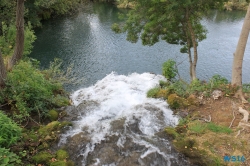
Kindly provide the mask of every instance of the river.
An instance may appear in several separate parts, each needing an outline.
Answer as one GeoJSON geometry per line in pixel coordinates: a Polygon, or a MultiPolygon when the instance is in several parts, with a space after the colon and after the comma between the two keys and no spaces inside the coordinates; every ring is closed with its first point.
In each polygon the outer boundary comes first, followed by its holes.
{"type": "MultiPolygon", "coordinates": [[[[48,67],[50,62],[55,58],[61,58],[64,62],[64,68],[70,64],[73,64],[72,73],[79,79],[84,80],[77,84],[68,86],[67,89],[73,91],[83,87],[88,87],[104,77],[114,71],[120,74],[126,75],[135,72],[140,73],[149,72],[161,74],[161,67],[163,62],[170,58],[175,59],[178,63],[182,63],[178,67],[181,75],[184,79],[189,80],[189,66],[187,54],[181,54],[177,45],[170,45],[163,41],[157,43],[153,46],[143,46],[139,40],[135,45],[126,40],[126,34],[115,34],[111,29],[112,24],[119,21],[118,16],[119,9],[109,4],[95,3],[84,8],[77,14],[73,16],[58,18],[43,22],[43,28],[36,31],[37,39],[34,45],[34,49],[30,56],[39,60],[42,67],[48,67]]],[[[231,80],[231,71],[233,56],[237,43],[243,22],[245,12],[211,12],[207,17],[203,19],[203,23],[208,29],[207,39],[199,43],[198,50],[199,57],[197,67],[197,75],[199,79],[206,80],[215,74],[219,74],[231,80]]],[[[250,71],[250,47],[247,47],[243,64],[243,82],[250,82],[250,76],[248,72],[250,71]]]]}
{"type": "MultiPolygon", "coordinates": [[[[66,70],[67,66],[72,65],[72,76],[77,78],[76,84],[71,84],[66,87],[71,93],[72,106],[74,111],[73,127],[61,136],[59,146],[67,149],[71,158],[77,165],[130,166],[138,165],[185,166],[191,165],[183,155],[175,151],[164,131],[165,126],[175,126],[178,122],[179,117],[172,112],[164,100],[147,98],[146,91],[157,85],[159,81],[165,79],[160,75],[162,63],[171,58],[177,61],[180,74],[184,79],[189,80],[187,55],[179,53],[180,46],[170,45],[162,40],[153,46],[142,46],[141,41],[134,44],[127,42],[125,34],[116,34],[110,30],[112,23],[119,21],[118,16],[119,9],[109,4],[101,3],[95,3],[85,7],[76,15],[49,20],[43,23],[43,29],[36,29],[37,40],[34,45],[34,49],[30,57],[38,59],[41,63],[41,68],[47,68],[54,58],[59,58],[63,60],[63,70],[66,70]]],[[[230,79],[233,56],[243,22],[244,12],[220,12],[212,11],[202,21],[209,31],[207,39],[201,42],[198,47],[199,59],[197,69],[198,78],[206,80],[214,74],[219,74],[230,79]]],[[[250,49],[247,48],[243,66],[243,82],[249,82],[250,60],[250,49]]],[[[119,10],[125,13],[126,10],[119,10]]]]}

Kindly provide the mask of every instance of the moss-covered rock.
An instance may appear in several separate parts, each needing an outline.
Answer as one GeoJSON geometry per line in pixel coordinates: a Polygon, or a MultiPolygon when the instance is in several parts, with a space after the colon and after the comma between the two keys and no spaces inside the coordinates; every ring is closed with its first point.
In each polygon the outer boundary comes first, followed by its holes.
{"type": "Polygon", "coordinates": [[[62,122],[56,121],[54,121],[50,123],[45,126],[43,126],[38,130],[39,134],[46,136],[51,134],[51,132],[60,130],[62,128],[66,126],[70,126],[73,124],[70,122],[65,122],[67,121],[62,122]]]}
{"type": "Polygon", "coordinates": [[[197,97],[196,99],[195,95],[191,94],[187,99],[188,105],[197,105],[198,104],[197,97]]]}
{"type": "Polygon", "coordinates": [[[48,115],[51,121],[56,121],[57,120],[59,115],[57,111],[53,109],[54,110],[50,110],[48,113],[48,115]]]}
{"type": "Polygon", "coordinates": [[[161,98],[166,99],[168,98],[169,91],[166,89],[161,89],[157,92],[156,96],[157,98],[161,98]]]}
{"type": "Polygon", "coordinates": [[[56,154],[56,158],[59,160],[63,160],[69,157],[68,153],[64,150],[61,149],[57,151],[56,154]]]}
{"type": "Polygon", "coordinates": [[[179,135],[175,130],[175,128],[170,127],[166,127],[168,128],[165,128],[165,132],[168,133],[166,134],[173,138],[177,138],[179,135]]]}
{"type": "Polygon", "coordinates": [[[41,152],[32,157],[33,160],[38,164],[48,164],[53,157],[54,156],[47,152],[41,152]]]}
{"type": "Polygon", "coordinates": [[[187,103],[186,99],[180,97],[176,94],[170,94],[168,97],[167,101],[170,107],[170,108],[175,109],[186,107],[187,107],[188,103],[187,103]]]}

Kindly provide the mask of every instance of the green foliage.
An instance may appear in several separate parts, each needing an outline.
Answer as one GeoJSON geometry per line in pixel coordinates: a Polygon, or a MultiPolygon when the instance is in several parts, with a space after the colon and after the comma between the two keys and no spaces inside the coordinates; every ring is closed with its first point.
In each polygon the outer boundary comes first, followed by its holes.
{"type": "Polygon", "coordinates": [[[169,60],[163,63],[162,70],[162,75],[166,77],[168,81],[173,81],[173,80],[176,76],[178,72],[178,71],[175,65],[176,65],[176,62],[174,60],[170,59],[169,60]]]}
{"type": "Polygon", "coordinates": [[[51,158],[52,160],[53,156],[53,155],[47,152],[41,152],[32,157],[33,160],[38,164],[48,164],[51,158]]]}
{"type": "Polygon", "coordinates": [[[11,106],[17,115],[15,117],[20,120],[27,116],[31,113],[36,113],[41,117],[46,115],[49,109],[56,106],[60,107],[54,98],[56,97],[55,93],[59,92],[63,95],[62,85],[51,80],[46,79],[44,75],[36,68],[32,64],[29,60],[26,62],[22,61],[17,65],[16,65],[12,71],[8,73],[7,77],[6,86],[4,90],[5,99],[11,106]]]}
{"type": "Polygon", "coordinates": [[[246,93],[250,93],[250,84],[243,84],[242,87],[243,92],[246,93]]]}
{"type": "Polygon", "coordinates": [[[226,78],[219,75],[215,75],[210,79],[209,83],[210,81],[211,87],[215,88],[219,88],[221,85],[225,85],[229,83],[229,82],[226,78]]]}
{"type": "MultiPolygon", "coordinates": [[[[10,56],[13,54],[15,45],[16,33],[16,28],[14,24],[12,24],[8,26],[7,25],[6,23],[2,22],[2,26],[1,24],[2,30],[2,36],[0,36],[0,46],[3,56],[10,56]]],[[[24,35],[24,50],[23,55],[27,55],[30,54],[33,47],[33,43],[36,39],[35,33],[34,32],[30,23],[29,23],[25,26],[24,35]]]]}
{"type": "MultiPolygon", "coordinates": [[[[15,17],[16,13],[15,11],[16,5],[16,1],[4,0],[0,0],[0,10],[1,8],[0,17],[0,24],[3,22],[4,22],[8,25],[9,25],[15,21],[15,17]]],[[[0,37],[2,34],[2,26],[0,25],[0,37]]]]}
{"type": "Polygon", "coordinates": [[[156,96],[160,89],[159,87],[157,87],[150,89],[147,93],[147,97],[152,98],[156,98],[156,96]]]}
{"type": "Polygon", "coordinates": [[[56,154],[56,158],[59,160],[63,160],[68,158],[69,157],[68,153],[64,150],[61,149],[57,151],[56,154]]]}
{"type": "Polygon", "coordinates": [[[174,94],[175,92],[178,96],[185,97],[187,94],[188,84],[180,80],[177,81],[173,83],[169,85],[171,86],[168,86],[168,90],[169,88],[174,94]]]}
{"type": "Polygon", "coordinates": [[[207,124],[207,128],[211,131],[218,133],[225,133],[229,134],[233,132],[232,131],[230,128],[223,126],[217,125],[211,122],[207,124]]]}
{"type": "Polygon", "coordinates": [[[0,110],[0,147],[4,147],[8,148],[11,145],[15,143],[20,139],[21,133],[21,128],[9,118],[0,110]]]}
{"type": "Polygon", "coordinates": [[[69,13],[74,11],[74,9],[78,8],[80,3],[81,3],[81,0],[52,0],[54,1],[48,0],[30,0],[25,3],[26,13],[26,18],[30,21],[33,26],[38,27],[36,26],[41,26],[41,20],[48,19],[56,15],[61,15],[69,13]]]}
{"type": "Polygon", "coordinates": [[[164,88],[170,85],[170,83],[162,80],[160,80],[159,83],[160,87],[163,88],[164,88]]]}
{"type": "MultiPolygon", "coordinates": [[[[73,64],[68,65],[67,69],[63,71],[61,69],[63,62],[61,59],[55,58],[54,61],[50,62],[50,66],[49,69],[47,69],[41,72],[45,75],[45,78],[50,80],[51,82],[56,83],[61,82],[59,83],[64,85],[67,84],[77,84],[77,83],[82,81],[81,79],[77,79],[77,78],[72,72],[73,64]]],[[[67,104],[68,106],[68,102],[67,102],[58,96],[55,99],[54,97],[55,102],[58,102],[64,104],[62,105],[67,104]]]]}
{"type": "Polygon", "coordinates": [[[19,156],[12,152],[11,153],[9,149],[1,148],[0,149],[0,165],[3,166],[13,166],[22,165],[22,163],[19,157],[19,156]]]}
{"type": "Polygon", "coordinates": [[[113,26],[111,28],[114,32],[118,33],[121,33],[122,32],[120,26],[119,28],[119,24],[115,23],[111,25],[113,26]]]}

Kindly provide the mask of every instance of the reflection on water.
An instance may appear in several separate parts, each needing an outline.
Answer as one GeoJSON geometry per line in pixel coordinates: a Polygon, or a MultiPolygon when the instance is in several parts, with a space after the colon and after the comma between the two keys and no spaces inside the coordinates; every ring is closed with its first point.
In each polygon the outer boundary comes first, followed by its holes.
{"type": "MultiPolygon", "coordinates": [[[[64,60],[64,68],[70,64],[74,64],[73,73],[79,78],[84,78],[84,81],[77,85],[67,86],[68,90],[75,90],[81,87],[86,87],[100,80],[113,71],[126,75],[135,72],[139,73],[150,72],[161,74],[161,64],[170,58],[175,59],[178,63],[182,63],[178,67],[182,77],[189,81],[189,66],[187,55],[179,53],[179,46],[167,44],[163,41],[159,42],[153,46],[142,46],[141,41],[134,44],[126,41],[126,34],[115,34],[111,29],[111,24],[118,21],[118,9],[109,4],[95,3],[84,8],[77,15],[55,19],[44,22],[43,28],[36,31],[37,39],[34,45],[34,50],[30,56],[41,61],[41,66],[45,68],[49,66],[49,62],[55,58],[60,58],[64,60]]],[[[208,31],[207,39],[200,43],[198,48],[199,58],[197,68],[197,76],[201,79],[207,79],[215,74],[220,74],[230,79],[233,56],[241,29],[245,12],[223,12],[211,11],[203,21],[203,24],[207,27],[208,31]]],[[[250,48],[247,47],[243,66],[243,82],[250,82],[250,77],[247,73],[250,69],[249,62],[250,64],[250,48]]]]}

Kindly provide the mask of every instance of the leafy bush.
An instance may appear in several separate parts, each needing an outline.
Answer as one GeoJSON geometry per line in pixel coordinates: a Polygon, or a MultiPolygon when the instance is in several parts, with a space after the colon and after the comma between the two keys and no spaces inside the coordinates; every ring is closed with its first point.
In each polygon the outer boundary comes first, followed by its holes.
{"type": "Polygon", "coordinates": [[[192,81],[188,88],[188,92],[191,94],[197,92],[202,92],[206,90],[207,88],[206,84],[202,84],[200,80],[196,79],[192,81]]]}
{"type": "MultiPolygon", "coordinates": [[[[9,56],[13,54],[14,50],[16,34],[16,28],[14,24],[8,26],[3,22],[1,26],[2,26],[2,31],[3,33],[1,37],[0,35],[0,47],[3,55],[5,56],[9,56]]],[[[36,39],[36,37],[34,31],[33,31],[30,23],[29,22],[26,26],[25,24],[24,37],[24,50],[23,55],[27,55],[30,54],[31,50],[33,47],[33,43],[36,39]]]]}
{"type": "Polygon", "coordinates": [[[57,106],[61,106],[56,104],[61,103],[53,98],[58,98],[56,92],[63,93],[62,85],[58,83],[52,82],[51,80],[45,79],[44,75],[36,68],[32,64],[30,61],[22,61],[17,65],[16,65],[12,71],[8,73],[7,78],[6,84],[6,88],[4,89],[5,99],[11,105],[12,109],[17,113],[16,118],[21,120],[22,118],[30,115],[30,113],[35,112],[40,116],[44,116],[51,107],[57,106]]]}
{"type": "Polygon", "coordinates": [[[249,93],[250,91],[250,84],[243,84],[242,89],[244,93],[249,93]]]}
{"type": "Polygon", "coordinates": [[[21,128],[9,118],[1,111],[0,112],[0,147],[8,147],[13,144],[17,142],[21,135],[21,128]]]}
{"type": "Polygon", "coordinates": [[[214,88],[218,88],[222,85],[225,85],[229,83],[227,79],[225,77],[218,75],[214,75],[210,80],[209,82],[211,87],[214,88]]]}
{"type": "Polygon", "coordinates": [[[159,83],[160,87],[163,88],[164,88],[170,85],[170,83],[162,80],[160,80],[159,83]]]}
{"type": "Polygon", "coordinates": [[[175,93],[179,96],[184,97],[188,94],[187,93],[188,84],[182,81],[179,80],[171,84],[168,88],[169,89],[173,91],[173,93],[175,93]]]}
{"type": "Polygon", "coordinates": [[[170,59],[169,60],[163,63],[162,70],[162,75],[166,77],[168,81],[173,81],[173,80],[176,76],[178,72],[177,68],[175,66],[176,62],[174,60],[170,59]]]}
{"type": "Polygon", "coordinates": [[[159,93],[160,88],[158,87],[157,87],[150,89],[147,93],[147,97],[152,98],[156,98],[158,91],[159,93]]]}
{"type": "Polygon", "coordinates": [[[0,165],[3,166],[12,166],[21,165],[22,163],[19,157],[14,153],[9,151],[9,149],[1,148],[0,149],[0,165]]]}

